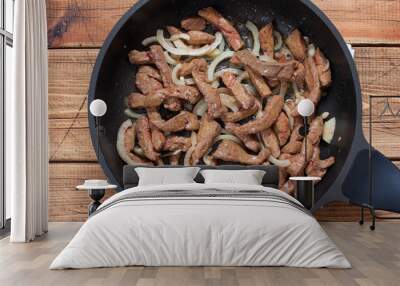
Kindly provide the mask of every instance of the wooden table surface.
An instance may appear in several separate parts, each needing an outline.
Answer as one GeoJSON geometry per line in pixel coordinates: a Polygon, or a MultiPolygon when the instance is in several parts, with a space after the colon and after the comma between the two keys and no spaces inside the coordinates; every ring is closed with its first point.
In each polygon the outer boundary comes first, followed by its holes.
{"type": "MultiPolygon", "coordinates": [[[[50,158],[49,217],[51,221],[81,221],[87,218],[87,206],[90,200],[85,193],[75,191],[75,186],[89,178],[105,178],[97,162],[90,138],[87,119],[87,92],[92,69],[98,52],[105,38],[115,23],[136,1],[132,0],[47,0],[49,59],[49,122],[50,158]]],[[[355,58],[362,87],[364,119],[364,133],[368,134],[367,123],[368,109],[367,100],[369,95],[400,95],[400,0],[314,0],[313,2],[322,9],[338,28],[347,42],[353,45],[356,53],[355,58]]],[[[377,117],[374,126],[375,147],[400,166],[400,120],[393,120],[382,122],[377,117]]],[[[358,220],[358,208],[336,203],[318,212],[318,217],[322,220],[358,220]]],[[[400,110],[400,103],[393,106],[400,110]]],[[[376,106],[382,106],[382,102],[378,101],[376,106]]]]}

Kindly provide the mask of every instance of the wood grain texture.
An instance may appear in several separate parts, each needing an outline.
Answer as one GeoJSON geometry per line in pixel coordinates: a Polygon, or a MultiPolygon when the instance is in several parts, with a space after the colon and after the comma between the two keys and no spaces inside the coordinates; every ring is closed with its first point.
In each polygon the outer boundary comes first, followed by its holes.
{"type": "MultiPolygon", "coordinates": [[[[96,49],[58,49],[49,51],[49,81],[50,157],[50,161],[96,161],[90,139],[87,123],[87,106],[86,101],[91,72],[98,52],[96,49]]],[[[384,48],[362,47],[356,49],[356,62],[362,88],[364,107],[364,130],[366,137],[368,134],[368,95],[400,95],[400,48],[384,48]]],[[[385,120],[377,117],[374,124],[374,146],[380,151],[390,158],[400,159],[400,120],[385,120]]],[[[375,110],[383,108],[383,101],[375,100],[375,110]]],[[[400,108],[400,102],[394,105],[396,113],[400,108]]]]}
{"type": "MultiPolygon", "coordinates": [[[[91,201],[86,191],[79,191],[75,189],[76,186],[82,184],[87,179],[105,179],[105,176],[98,164],[92,163],[51,163],[49,166],[49,221],[85,221],[87,218],[87,212],[88,206],[91,201]]],[[[105,198],[106,198],[115,193],[109,189],[106,193],[105,198]]]]}
{"type": "MultiPolygon", "coordinates": [[[[75,47],[100,47],[104,40],[112,28],[119,19],[137,0],[73,0],[48,0],[47,5],[48,29],[48,42],[50,48],[75,47]]],[[[400,44],[400,2],[395,0],[359,0],[355,1],[343,0],[313,0],[314,3],[321,8],[338,28],[347,41],[356,44],[400,44]]]]}
{"type": "Polygon", "coordinates": [[[322,223],[322,227],[333,241],[349,260],[352,265],[352,269],[318,269],[279,267],[144,267],[140,266],[130,267],[103,268],[79,270],[49,270],[48,266],[52,261],[67,244],[82,225],[81,223],[49,223],[49,233],[28,244],[9,243],[9,238],[0,241],[0,285],[61,286],[81,285],[86,286],[93,285],[170,286],[267,286],[312,286],[322,285],[337,286],[341,285],[350,286],[397,286],[400,269],[400,241],[399,223],[393,222],[378,222],[376,231],[371,232],[367,225],[360,226],[355,223],[322,223]]]}

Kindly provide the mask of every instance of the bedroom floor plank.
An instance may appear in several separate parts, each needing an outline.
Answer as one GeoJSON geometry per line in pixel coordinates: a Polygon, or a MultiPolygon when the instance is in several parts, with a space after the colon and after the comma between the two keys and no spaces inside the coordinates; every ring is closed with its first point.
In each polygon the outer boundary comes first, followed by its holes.
{"type": "Polygon", "coordinates": [[[218,286],[222,285],[233,286],[299,285],[310,286],[328,285],[365,286],[385,286],[398,285],[398,274],[400,270],[400,222],[378,222],[376,232],[369,231],[368,225],[360,226],[355,223],[336,222],[332,223],[320,223],[332,239],[344,253],[352,264],[353,268],[348,270],[336,269],[315,269],[271,267],[129,267],[55,271],[48,270],[48,266],[55,257],[66,245],[80,228],[81,223],[50,223],[50,230],[48,234],[28,244],[10,244],[7,238],[0,240],[0,285],[5,286],[45,285],[70,286],[75,285],[92,286],[106,285],[167,286],[218,286]]]}

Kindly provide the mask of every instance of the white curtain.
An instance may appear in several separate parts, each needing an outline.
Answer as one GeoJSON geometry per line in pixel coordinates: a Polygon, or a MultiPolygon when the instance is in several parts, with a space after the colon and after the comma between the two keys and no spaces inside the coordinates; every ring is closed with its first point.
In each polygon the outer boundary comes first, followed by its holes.
{"type": "Polygon", "coordinates": [[[47,109],[48,99],[48,79],[46,7],[45,0],[19,0],[15,2],[14,35],[14,48],[13,95],[6,97],[6,187],[11,189],[11,231],[10,242],[28,242],[48,231],[48,212],[47,208],[48,194],[48,113],[47,109]]]}

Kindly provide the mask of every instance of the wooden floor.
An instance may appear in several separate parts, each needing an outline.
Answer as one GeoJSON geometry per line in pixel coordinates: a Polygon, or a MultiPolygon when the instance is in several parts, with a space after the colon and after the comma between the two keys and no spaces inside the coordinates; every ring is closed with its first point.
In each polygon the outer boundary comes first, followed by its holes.
{"type": "Polygon", "coordinates": [[[334,222],[336,223],[322,223],[323,227],[344,253],[353,265],[353,269],[348,270],[322,269],[304,269],[277,267],[135,267],[102,269],[50,271],[48,266],[81,226],[81,223],[51,223],[49,234],[29,244],[10,244],[7,238],[0,241],[0,286],[36,285],[68,286],[107,285],[134,285],[141,286],[166,285],[170,286],[187,285],[225,285],[229,286],[240,285],[252,286],[271,285],[350,285],[380,285],[385,286],[400,285],[400,222],[379,222],[375,232],[370,232],[367,225],[361,226],[355,223],[334,222]]]}

